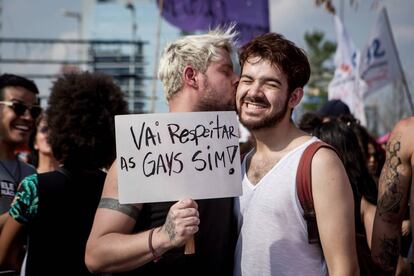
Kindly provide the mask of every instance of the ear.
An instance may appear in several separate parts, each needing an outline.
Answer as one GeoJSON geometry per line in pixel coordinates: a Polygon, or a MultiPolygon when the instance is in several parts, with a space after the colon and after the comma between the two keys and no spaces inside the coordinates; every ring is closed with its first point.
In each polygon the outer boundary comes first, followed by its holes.
{"type": "Polygon", "coordinates": [[[197,77],[197,72],[194,68],[190,66],[186,66],[183,71],[183,83],[194,88],[197,88],[197,80],[196,75],[197,77]]]}
{"type": "Polygon", "coordinates": [[[304,92],[303,89],[304,88],[298,87],[291,93],[289,101],[289,107],[293,108],[297,106],[300,102],[303,97],[304,92]]]}

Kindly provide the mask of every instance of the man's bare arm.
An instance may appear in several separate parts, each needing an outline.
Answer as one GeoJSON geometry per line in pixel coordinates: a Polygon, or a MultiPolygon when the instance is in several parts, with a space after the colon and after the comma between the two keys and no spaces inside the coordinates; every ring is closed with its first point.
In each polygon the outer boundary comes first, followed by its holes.
{"type": "Polygon", "coordinates": [[[19,270],[21,265],[20,255],[22,246],[21,241],[21,234],[23,227],[23,225],[14,220],[8,213],[5,213],[6,221],[0,236],[0,267],[4,268],[11,269],[19,270]]]}
{"type": "Polygon", "coordinates": [[[385,271],[391,275],[396,268],[399,252],[401,229],[401,224],[408,205],[409,196],[411,181],[411,171],[412,167],[411,160],[413,151],[412,140],[414,133],[414,119],[406,119],[397,124],[392,133],[386,149],[386,159],[379,181],[379,188],[377,205],[377,209],[375,217],[372,241],[372,256],[375,262],[385,271]]]}
{"type": "MultiPolygon", "coordinates": [[[[92,229],[87,243],[85,257],[85,262],[88,268],[92,272],[119,272],[132,270],[154,259],[154,257],[148,245],[149,231],[137,233],[133,233],[134,228],[137,216],[142,205],[135,205],[135,207],[119,204],[118,199],[118,190],[116,168],[114,163],[108,173],[105,183],[101,201],[96,213],[92,229]]],[[[183,245],[192,235],[198,231],[198,215],[197,206],[195,202],[191,200],[182,200],[172,206],[168,214],[164,225],[155,229],[152,238],[152,245],[157,255],[161,255],[165,252],[174,247],[183,245]]]]}
{"type": "Polygon", "coordinates": [[[317,221],[322,247],[328,268],[329,274],[333,276],[338,275],[358,275],[358,264],[356,251],[355,232],[354,203],[352,189],[342,163],[339,158],[332,150],[326,149],[320,149],[315,155],[312,164],[312,191],[317,221]]]}
{"type": "Polygon", "coordinates": [[[0,215],[0,234],[2,230],[6,221],[8,213],[7,215],[7,212],[6,212],[0,215]]]}

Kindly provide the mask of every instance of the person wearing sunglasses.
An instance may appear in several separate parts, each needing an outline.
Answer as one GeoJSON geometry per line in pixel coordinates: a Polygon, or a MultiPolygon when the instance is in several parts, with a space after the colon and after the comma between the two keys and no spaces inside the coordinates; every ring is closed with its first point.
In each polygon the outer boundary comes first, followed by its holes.
{"type": "MultiPolygon", "coordinates": [[[[38,96],[39,92],[36,84],[32,81],[23,77],[11,74],[2,74],[0,77],[0,233],[2,229],[9,209],[18,185],[23,178],[36,172],[35,168],[19,160],[16,154],[17,149],[28,142],[31,134],[34,129],[36,119],[39,115],[41,110],[38,104],[38,96]]],[[[11,259],[16,260],[16,269],[18,269],[20,259],[16,257],[11,259]]]]}
{"type": "Polygon", "coordinates": [[[29,110],[29,112],[32,117],[32,118],[36,118],[40,115],[41,111],[41,107],[37,105],[29,106],[25,105],[24,103],[11,101],[0,101],[0,104],[5,105],[11,108],[17,116],[21,116],[25,114],[26,110],[29,110]]]}
{"type": "Polygon", "coordinates": [[[54,155],[61,165],[54,171],[34,174],[25,178],[21,183],[11,206],[3,231],[0,236],[0,266],[7,264],[10,250],[16,246],[16,237],[21,233],[27,232],[28,237],[27,256],[25,271],[26,275],[38,275],[81,276],[92,275],[87,269],[84,261],[86,242],[90,232],[96,210],[100,200],[106,174],[103,170],[111,165],[116,156],[114,115],[129,113],[123,93],[110,76],[99,73],[79,72],[60,76],[52,86],[45,115],[48,130],[44,129],[42,124],[38,129],[46,134],[54,155]]]}

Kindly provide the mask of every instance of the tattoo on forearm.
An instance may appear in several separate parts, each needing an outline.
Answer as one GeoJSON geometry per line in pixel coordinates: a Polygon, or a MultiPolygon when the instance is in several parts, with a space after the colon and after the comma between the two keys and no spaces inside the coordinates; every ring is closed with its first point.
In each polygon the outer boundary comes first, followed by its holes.
{"type": "Polygon", "coordinates": [[[175,235],[176,236],[174,223],[172,222],[172,218],[170,213],[169,213],[166,220],[165,224],[165,228],[169,236],[170,241],[172,241],[175,239],[175,235]]]}
{"type": "Polygon", "coordinates": [[[384,169],[381,175],[380,182],[385,184],[385,192],[380,197],[378,201],[378,206],[377,206],[380,217],[388,213],[392,213],[397,214],[400,210],[400,203],[403,196],[399,188],[400,180],[398,171],[398,167],[402,164],[399,154],[401,147],[400,141],[393,139],[388,143],[387,148],[388,159],[384,165],[384,169]]]}
{"type": "Polygon", "coordinates": [[[397,263],[399,254],[399,239],[397,238],[388,238],[384,236],[381,240],[380,238],[381,255],[377,257],[377,259],[380,263],[381,267],[387,270],[393,270],[395,267],[397,263]]]}
{"type": "Polygon", "coordinates": [[[124,204],[120,204],[118,200],[113,198],[101,198],[100,202],[99,203],[98,208],[105,208],[121,212],[132,218],[136,220],[139,214],[140,210],[141,209],[133,205],[124,204]]]}

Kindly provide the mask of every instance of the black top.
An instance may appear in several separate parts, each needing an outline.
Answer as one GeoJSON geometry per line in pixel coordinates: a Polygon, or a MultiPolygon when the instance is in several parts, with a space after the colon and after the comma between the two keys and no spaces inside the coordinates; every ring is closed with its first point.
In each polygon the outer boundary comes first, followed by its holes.
{"type": "MultiPolygon", "coordinates": [[[[233,211],[233,198],[216,199],[197,200],[200,219],[199,232],[195,234],[194,238],[195,244],[195,255],[184,255],[184,247],[174,249],[166,252],[158,262],[151,262],[133,271],[126,273],[115,274],[118,275],[223,275],[232,275],[233,265],[233,257],[236,239],[236,220],[233,211]]],[[[136,232],[142,231],[163,225],[170,208],[175,202],[165,202],[161,203],[145,204],[137,221],[136,232]]]]}
{"type": "Polygon", "coordinates": [[[88,171],[70,170],[69,176],[57,171],[39,174],[38,180],[39,202],[37,215],[29,225],[29,240],[26,276],[43,275],[90,275],[84,263],[85,247],[92,225],[96,209],[99,203],[106,174],[99,170],[88,171]]]}

